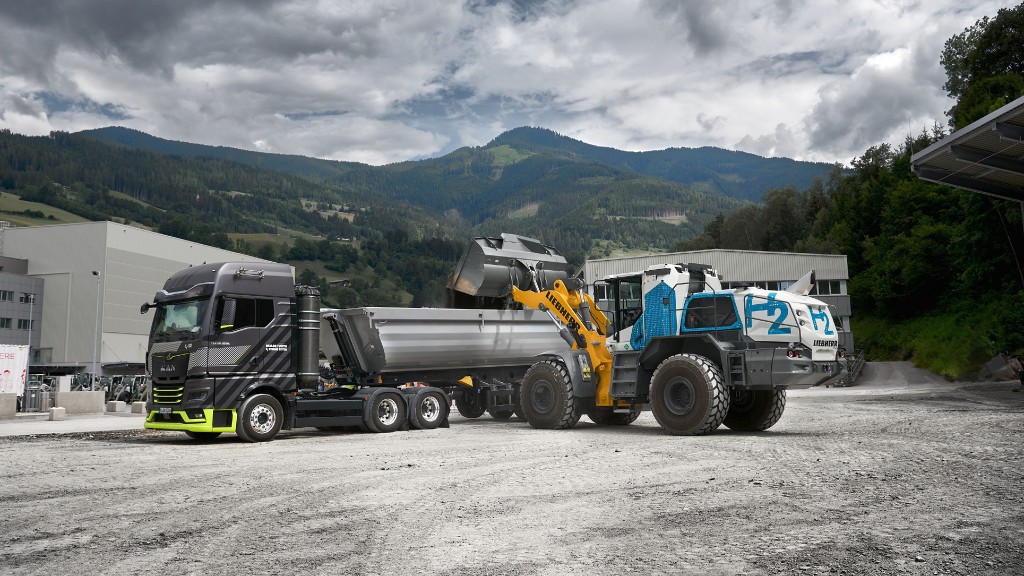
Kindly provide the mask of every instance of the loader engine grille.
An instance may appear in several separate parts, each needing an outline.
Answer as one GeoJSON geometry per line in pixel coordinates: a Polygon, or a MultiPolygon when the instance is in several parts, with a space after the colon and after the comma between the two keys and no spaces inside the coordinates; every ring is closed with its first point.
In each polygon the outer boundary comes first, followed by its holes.
{"type": "Polygon", "coordinates": [[[180,404],[183,397],[184,386],[179,384],[171,385],[152,383],[152,397],[154,404],[180,404]]]}

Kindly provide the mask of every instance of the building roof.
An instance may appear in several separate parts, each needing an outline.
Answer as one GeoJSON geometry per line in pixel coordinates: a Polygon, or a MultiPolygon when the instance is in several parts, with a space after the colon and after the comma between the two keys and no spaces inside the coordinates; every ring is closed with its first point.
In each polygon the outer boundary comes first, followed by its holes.
{"type": "Polygon", "coordinates": [[[1006,199],[1024,202],[1024,96],[1014,101],[966,127],[951,134],[911,157],[912,170],[922,179],[1006,199]]]}
{"type": "Polygon", "coordinates": [[[638,272],[650,266],[661,264],[694,263],[710,265],[718,271],[726,282],[749,281],[795,281],[812,269],[816,271],[817,278],[821,280],[844,280],[849,278],[846,255],[831,254],[811,254],[718,249],[704,250],[593,260],[588,260],[583,267],[583,276],[588,283],[615,274],[638,272]]]}

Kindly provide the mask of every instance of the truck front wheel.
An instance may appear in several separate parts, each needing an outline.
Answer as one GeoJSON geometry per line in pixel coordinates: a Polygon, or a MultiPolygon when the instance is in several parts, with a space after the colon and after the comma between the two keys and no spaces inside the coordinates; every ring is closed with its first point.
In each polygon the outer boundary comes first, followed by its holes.
{"type": "Polygon", "coordinates": [[[658,423],[672,435],[701,435],[711,433],[724,421],[729,408],[729,390],[725,387],[721,369],[705,357],[691,354],[679,354],[666,359],[657,368],[651,378],[650,397],[653,412],[658,423]]]}
{"type": "Polygon", "coordinates": [[[776,390],[749,390],[733,389],[728,413],[723,423],[727,427],[736,431],[761,431],[766,430],[778,422],[784,412],[786,401],[786,391],[782,389],[776,390]]]}
{"type": "Polygon", "coordinates": [[[531,366],[526,373],[521,384],[520,393],[520,403],[526,419],[532,427],[543,429],[562,429],[574,427],[582,415],[576,412],[576,405],[570,376],[566,368],[561,362],[551,361],[542,361],[531,366]]]}
{"type": "Polygon", "coordinates": [[[274,438],[282,428],[283,412],[280,402],[272,396],[267,394],[255,394],[245,399],[239,411],[239,416],[236,428],[236,434],[243,440],[249,442],[257,442],[268,441],[274,438]]]}

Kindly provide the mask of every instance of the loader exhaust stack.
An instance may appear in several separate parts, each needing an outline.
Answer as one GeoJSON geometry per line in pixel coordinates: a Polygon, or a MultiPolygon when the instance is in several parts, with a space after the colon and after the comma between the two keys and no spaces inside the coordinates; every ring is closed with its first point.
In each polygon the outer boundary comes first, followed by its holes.
{"type": "Polygon", "coordinates": [[[446,292],[447,308],[500,309],[509,307],[512,288],[541,291],[552,289],[556,280],[566,280],[569,276],[567,260],[556,250],[534,239],[506,233],[497,238],[477,237],[469,245],[455,271],[448,280],[446,292]]]}

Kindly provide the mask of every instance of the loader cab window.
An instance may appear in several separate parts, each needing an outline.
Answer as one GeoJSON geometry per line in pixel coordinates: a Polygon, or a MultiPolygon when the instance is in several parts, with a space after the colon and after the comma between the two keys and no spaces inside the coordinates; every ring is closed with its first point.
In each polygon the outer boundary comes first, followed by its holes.
{"type": "Polygon", "coordinates": [[[269,325],[274,320],[274,305],[272,299],[254,298],[240,298],[225,296],[218,297],[215,325],[218,332],[228,332],[250,327],[263,327],[269,325]]]}
{"type": "Polygon", "coordinates": [[[597,302],[598,306],[611,321],[612,325],[609,331],[610,334],[616,334],[624,329],[631,327],[639,318],[642,312],[642,277],[638,275],[624,277],[610,278],[600,284],[595,284],[595,294],[604,297],[597,302]]]}

